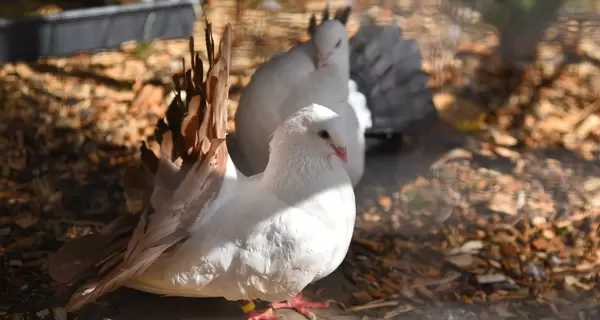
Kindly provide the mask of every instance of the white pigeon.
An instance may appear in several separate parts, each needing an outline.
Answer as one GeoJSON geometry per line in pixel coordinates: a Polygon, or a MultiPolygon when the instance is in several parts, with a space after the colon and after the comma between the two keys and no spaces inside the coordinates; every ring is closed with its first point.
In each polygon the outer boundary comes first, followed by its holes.
{"type": "MultiPolygon", "coordinates": [[[[276,127],[292,114],[310,103],[315,103],[325,105],[341,116],[346,132],[353,132],[359,129],[356,124],[366,122],[357,118],[355,103],[350,103],[349,52],[348,38],[344,22],[334,19],[325,21],[315,28],[310,40],[274,57],[257,69],[248,85],[244,90],[235,117],[236,128],[233,141],[230,146],[239,147],[239,158],[234,160],[244,175],[258,174],[265,169],[268,161],[269,140],[276,127]]],[[[348,137],[348,162],[345,166],[353,184],[356,185],[362,177],[364,170],[364,130],[361,137],[356,139],[348,137]]],[[[360,93],[355,89],[353,96],[360,93]]]]}
{"type": "MultiPolygon", "coordinates": [[[[159,260],[128,286],[139,290],[160,294],[199,297],[223,297],[229,300],[261,300],[275,302],[293,298],[309,284],[330,274],[341,264],[348,250],[354,226],[355,216],[354,194],[350,180],[343,167],[345,156],[343,135],[339,116],[328,108],[314,104],[291,116],[273,135],[269,164],[259,179],[253,179],[239,185],[234,191],[235,196],[228,199],[212,215],[201,218],[191,232],[192,236],[168,258],[159,260]]],[[[300,310],[302,302],[293,300],[300,310]]]]}
{"type": "Polygon", "coordinates": [[[95,270],[95,276],[72,296],[67,308],[75,310],[122,286],[162,295],[197,297],[223,297],[229,300],[245,300],[243,308],[249,320],[272,319],[276,315],[256,312],[252,300],[258,299],[273,302],[272,308],[292,308],[309,317],[315,317],[309,308],[326,307],[327,303],[302,301],[301,292],[307,285],[330,274],[341,264],[348,250],[354,227],[356,208],[352,185],[343,165],[347,161],[346,140],[342,117],[324,106],[312,104],[291,115],[275,130],[270,143],[270,157],[265,173],[239,180],[237,170],[228,156],[224,141],[226,129],[226,105],[229,80],[231,34],[228,26],[222,40],[220,57],[211,61],[207,80],[199,84],[196,70],[202,70],[202,64],[192,65],[194,83],[184,85],[189,97],[187,104],[179,100],[171,104],[166,114],[167,122],[159,122],[157,129],[161,137],[161,155],[158,159],[151,150],[142,147],[142,161],[154,178],[152,192],[146,192],[148,205],[140,215],[123,215],[97,233],[78,238],[65,244],[49,261],[49,273],[56,281],[69,283],[95,270]]]}

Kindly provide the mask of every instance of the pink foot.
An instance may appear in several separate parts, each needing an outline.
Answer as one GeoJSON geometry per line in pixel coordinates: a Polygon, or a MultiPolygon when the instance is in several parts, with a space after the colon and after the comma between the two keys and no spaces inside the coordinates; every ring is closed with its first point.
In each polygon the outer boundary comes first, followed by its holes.
{"type": "Polygon", "coordinates": [[[297,312],[305,316],[310,319],[316,319],[316,315],[309,309],[312,308],[323,309],[329,307],[329,302],[313,302],[307,301],[302,299],[302,291],[299,294],[291,298],[284,302],[276,302],[271,304],[271,309],[282,309],[284,308],[289,309],[293,309],[297,312]]]}
{"type": "Polygon", "coordinates": [[[246,320],[262,320],[275,319],[279,317],[279,316],[268,311],[264,312],[263,312],[252,311],[245,314],[246,318],[246,320]]]}
{"type": "Polygon", "coordinates": [[[272,309],[269,309],[263,312],[260,312],[256,311],[256,307],[254,303],[251,301],[244,301],[244,304],[242,305],[242,309],[244,312],[246,320],[262,320],[275,319],[279,317],[279,316],[273,313],[272,309]]]}

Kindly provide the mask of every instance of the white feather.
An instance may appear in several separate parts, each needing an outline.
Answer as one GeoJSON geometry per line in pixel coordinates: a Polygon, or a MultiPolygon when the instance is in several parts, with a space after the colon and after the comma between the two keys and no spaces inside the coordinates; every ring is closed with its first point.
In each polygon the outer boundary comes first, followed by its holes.
{"type": "Polygon", "coordinates": [[[328,123],[326,128],[331,135],[331,141],[342,141],[346,139],[340,116],[325,107],[314,105],[301,110],[279,127],[273,137],[270,161],[264,173],[253,177],[237,180],[237,168],[229,161],[226,173],[229,177],[211,208],[205,208],[201,218],[190,230],[192,236],[169,256],[165,256],[127,285],[132,288],[157,294],[198,297],[223,297],[229,300],[249,300],[282,301],[296,295],[310,283],[330,274],[340,265],[347,252],[353,232],[356,210],[352,185],[340,159],[327,153],[332,142],[323,141],[310,130],[315,116],[328,123]]]}
{"type": "Polygon", "coordinates": [[[367,105],[366,98],[360,91],[358,91],[356,83],[352,80],[348,81],[349,92],[348,101],[356,115],[359,125],[359,130],[364,135],[365,131],[372,127],[372,118],[370,110],[367,105]]]}

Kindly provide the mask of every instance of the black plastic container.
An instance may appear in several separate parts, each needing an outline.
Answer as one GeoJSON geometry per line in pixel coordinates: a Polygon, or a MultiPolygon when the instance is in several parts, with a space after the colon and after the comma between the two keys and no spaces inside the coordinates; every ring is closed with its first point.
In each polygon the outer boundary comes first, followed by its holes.
{"type": "Polygon", "coordinates": [[[159,1],[121,5],[115,5],[84,9],[68,10],[61,13],[27,17],[12,20],[0,19],[0,63],[21,60],[33,60],[40,57],[59,56],[67,56],[83,51],[93,51],[101,49],[117,48],[124,42],[132,40],[147,41],[158,39],[185,38],[192,35],[196,18],[195,9],[199,4],[200,0],[159,0],[159,1]]]}

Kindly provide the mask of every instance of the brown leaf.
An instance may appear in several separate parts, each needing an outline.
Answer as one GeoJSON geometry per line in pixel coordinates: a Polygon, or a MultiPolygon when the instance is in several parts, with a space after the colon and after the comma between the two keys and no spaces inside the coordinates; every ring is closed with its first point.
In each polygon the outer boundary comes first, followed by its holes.
{"type": "Polygon", "coordinates": [[[39,217],[28,211],[23,211],[19,213],[18,213],[16,217],[14,219],[16,224],[22,228],[27,229],[37,224],[39,220],[39,217]]]}
{"type": "Polygon", "coordinates": [[[548,248],[550,244],[546,239],[539,237],[541,238],[535,238],[537,239],[533,240],[532,244],[535,249],[539,251],[546,251],[548,248]]]}
{"type": "Polygon", "coordinates": [[[392,200],[390,197],[386,196],[380,196],[379,199],[379,203],[383,208],[386,212],[390,210],[392,206],[392,200]]]}
{"type": "Polygon", "coordinates": [[[462,268],[466,268],[472,265],[474,262],[473,256],[469,254],[461,254],[461,255],[446,257],[446,261],[447,260],[457,266],[462,268]]]}
{"type": "Polygon", "coordinates": [[[502,252],[504,256],[509,257],[516,257],[520,254],[521,250],[521,248],[517,245],[515,243],[509,242],[508,243],[504,243],[502,246],[502,252]]]}
{"type": "Polygon", "coordinates": [[[499,212],[513,216],[516,215],[517,211],[516,202],[512,194],[501,192],[496,192],[492,197],[489,204],[489,209],[494,211],[499,212]]]}
{"type": "Polygon", "coordinates": [[[517,144],[518,140],[514,137],[508,133],[492,128],[490,130],[495,143],[498,145],[507,147],[511,147],[517,144]]]}

